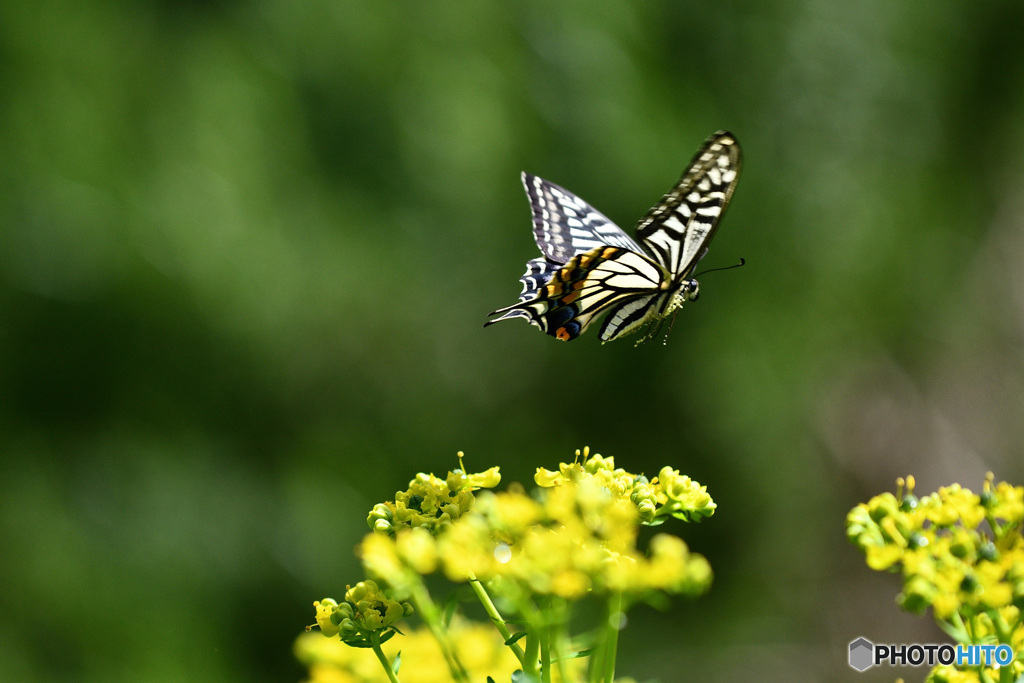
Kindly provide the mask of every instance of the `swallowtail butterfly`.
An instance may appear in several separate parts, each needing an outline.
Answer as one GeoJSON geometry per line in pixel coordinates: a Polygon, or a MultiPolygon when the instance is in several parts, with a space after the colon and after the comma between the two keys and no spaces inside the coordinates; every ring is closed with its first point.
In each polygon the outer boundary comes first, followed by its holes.
{"type": "Polygon", "coordinates": [[[526,272],[520,279],[524,287],[517,303],[494,311],[485,326],[507,319],[522,317],[548,334],[566,342],[576,338],[601,314],[607,313],[599,334],[604,343],[648,327],[641,341],[654,337],[664,319],[675,314],[684,302],[698,299],[698,284],[692,273],[705,253],[736,186],[741,163],[741,149],[732,134],[721,130],[706,140],[677,184],[640,222],[636,231],[639,244],[593,207],[569,191],[524,171],[522,179],[532,207],[534,238],[543,256],[528,262],[526,272]]]}

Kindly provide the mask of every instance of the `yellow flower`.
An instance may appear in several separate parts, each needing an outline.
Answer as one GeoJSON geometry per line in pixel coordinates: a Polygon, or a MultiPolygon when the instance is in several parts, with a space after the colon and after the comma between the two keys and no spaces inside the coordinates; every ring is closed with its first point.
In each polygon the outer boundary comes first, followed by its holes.
{"type": "Polygon", "coordinates": [[[496,487],[500,482],[500,476],[499,467],[495,466],[481,473],[465,475],[465,482],[466,486],[476,489],[481,488],[490,489],[496,487]]]}
{"type": "Polygon", "coordinates": [[[357,626],[368,631],[376,631],[381,630],[394,623],[405,615],[406,607],[397,601],[390,598],[371,579],[357,583],[346,592],[345,601],[355,606],[355,612],[352,618],[357,626]]]}
{"type": "MultiPolygon", "coordinates": [[[[366,574],[373,579],[385,582],[394,592],[395,598],[408,599],[421,581],[419,574],[400,557],[397,538],[372,532],[366,536],[357,548],[357,554],[361,559],[366,574]]],[[[396,537],[400,538],[413,531],[405,527],[396,537]]],[[[428,534],[426,530],[418,530],[428,534]]]]}
{"type": "MultiPolygon", "coordinates": [[[[363,539],[359,551],[368,579],[347,590],[343,603],[325,600],[317,604],[317,620],[326,635],[336,635],[356,653],[383,642],[386,656],[392,657],[398,640],[405,660],[416,663],[402,668],[402,680],[416,682],[418,672],[426,672],[424,680],[444,682],[447,666],[415,653],[415,638],[399,637],[396,622],[412,610],[406,599],[414,595],[434,632],[446,629],[424,588],[422,577],[440,568],[452,581],[470,581],[494,620],[495,605],[535,637],[546,612],[568,614],[571,602],[593,595],[602,596],[619,610],[644,599],[654,602],[660,593],[697,594],[711,585],[711,569],[705,558],[691,553],[682,540],[664,533],[654,536],[646,553],[636,545],[641,525],[663,523],[668,516],[696,520],[713,513],[715,506],[705,488],[671,468],[664,468],[653,481],[615,466],[614,460],[583,450],[572,463],[561,463],[557,472],[539,468],[534,478],[540,488],[529,494],[515,484],[503,493],[476,490],[499,484],[498,468],[470,475],[455,469],[443,479],[422,472],[391,501],[375,505],[366,519],[373,532],[363,539]]],[[[356,659],[312,650],[305,640],[296,646],[316,681],[363,682],[356,659]]],[[[508,680],[512,670],[532,664],[512,659],[508,669],[490,667],[485,674],[477,671],[471,662],[490,649],[466,644],[474,638],[472,630],[458,631],[453,627],[441,641],[456,644],[472,680],[508,680]]],[[[564,673],[571,678],[586,662],[555,652],[558,664],[551,672],[556,683],[564,673]]],[[[528,642],[527,651],[536,651],[536,642],[528,642]]],[[[451,645],[444,645],[451,663],[451,645]]]]}
{"type": "Polygon", "coordinates": [[[316,621],[323,635],[327,637],[332,637],[338,634],[339,628],[337,624],[332,622],[331,618],[338,606],[337,602],[329,598],[326,598],[322,601],[316,601],[313,603],[316,611],[316,621]]]}
{"type": "Polygon", "coordinates": [[[1013,599],[1013,590],[1011,585],[1005,581],[1005,568],[1000,564],[989,562],[980,562],[975,569],[975,577],[978,587],[976,591],[978,598],[978,603],[986,608],[1000,608],[1008,606],[1013,599]]]}
{"type": "Polygon", "coordinates": [[[981,683],[979,676],[973,669],[968,669],[963,671],[959,670],[952,666],[938,665],[930,674],[926,679],[926,683],[981,683]]]}
{"type": "MultiPolygon", "coordinates": [[[[955,483],[919,500],[912,495],[912,479],[908,478],[908,491],[901,501],[888,492],[852,509],[847,517],[847,536],[864,550],[869,566],[876,569],[900,569],[904,586],[897,600],[904,609],[921,613],[930,606],[936,619],[962,643],[1007,643],[1017,652],[1024,651],[1024,628],[1017,605],[1024,601],[1024,541],[1019,530],[1024,513],[1024,488],[1003,483],[995,484],[990,473],[979,496],[955,483]]],[[[937,666],[927,679],[933,683],[1003,680],[1006,673],[985,668],[983,677],[975,669],[961,671],[954,666],[937,666]]],[[[1011,665],[1011,681],[1024,674],[1024,663],[1016,659],[1011,665]]]]}
{"type": "MultiPolygon", "coordinates": [[[[576,600],[590,593],[620,592],[641,597],[653,591],[697,593],[710,585],[710,570],[704,558],[690,554],[681,540],[662,535],[653,543],[649,559],[639,552],[636,543],[641,514],[632,499],[636,483],[650,487],[647,481],[614,468],[613,460],[592,456],[584,463],[562,464],[558,474],[538,470],[537,481],[551,483],[535,499],[516,489],[506,493],[479,495],[474,509],[451,525],[438,544],[446,575],[457,581],[473,575],[482,580],[503,579],[502,586],[541,595],[551,595],[576,600]]],[[[667,475],[686,496],[696,495],[704,505],[711,500],[701,488],[668,470],[667,475]]]]}
{"type": "Polygon", "coordinates": [[[566,480],[565,474],[560,471],[556,472],[538,466],[534,478],[536,485],[543,487],[552,487],[560,484],[566,480]]]}
{"type": "Polygon", "coordinates": [[[397,553],[405,563],[420,575],[427,575],[436,570],[438,560],[436,540],[428,531],[422,528],[415,528],[396,534],[395,540],[397,553]]]}
{"type": "Polygon", "coordinates": [[[928,518],[935,524],[939,526],[950,526],[958,522],[962,523],[965,527],[974,528],[984,519],[984,510],[980,505],[980,497],[957,484],[946,487],[941,487],[937,493],[921,499],[921,506],[928,518]]]}
{"type": "Polygon", "coordinates": [[[702,486],[688,477],[669,467],[664,467],[659,473],[657,481],[668,500],[676,509],[687,512],[687,518],[694,518],[699,519],[713,514],[716,506],[707,493],[706,487],[702,486]]]}
{"type": "Polygon", "coordinates": [[[447,478],[443,480],[431,474],[420,473],[411,481],[407,490],[396,493],[395,500],[375,505],[366,519],[369,526],[375,533],[392,534],[403,528],[423,528],[435,534],[470,509],[474,502],[473,490],[483,487],[493,487],[501,481],[498,467],[494,467],[481,473],[465,475],[461,470],[449,471],[447,478]]]}
{"type": "Polygon", "coordinates": [[[865,549],[867,563],[870,568],[876,570],[883,570],[887,569],[901,560],[904,556],[903,548],[900,545],[894,544],[888,545],[874,545],[870,546],[865,549]]]}
{"type": "Polygon", "coordinates": [[[1024,521],[1024,486],[1013,486],[1005,482],[1001,482],[996,486],[994,491],[990,491],[991,482],[986,481],[985,491],[994,494],[994,499],[988,511],[991,517],[1004,523],[1017,525],[1024,521]]]}

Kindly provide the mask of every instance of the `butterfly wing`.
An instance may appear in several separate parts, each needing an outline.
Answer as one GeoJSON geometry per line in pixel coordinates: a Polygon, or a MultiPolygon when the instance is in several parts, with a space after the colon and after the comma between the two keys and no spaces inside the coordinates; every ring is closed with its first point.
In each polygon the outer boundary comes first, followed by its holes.
{"type": "MultiPolygon", "coordinates": [[[[655,297],[667,275],[662,267],[644,254],[619,247],[603,246],[575,256],[567,263],[550,274],[547,282],[535,287],[533,281],[527,282],[530,272],[524,277],[524,292],[519,302],[511,306],[495,311],[492,315],[503,314],[486,325],[511,317],[524,317],[546,333],[564,341],[572,340],[582,334],[596,317],[611,307],[636,299],[646,301],[655,297]]],[[[537,258],[531,264],[545,261],[537,258]]]]}
{"type": "Polygon", "coordinates": [[[740,147],[731,134],[721,131],[707,139],[675,186],[639,223],[637,234],[645,248],[670,275],[671,286],[651,296],[634,298],[621,303],[608,314],[599,333],[603,343],[631,333],[649,322],[657,322],[672,314],[686,298],[686,292],[681,289],[697,264],[703,256],[734,191],[741,162],[740,147]]]}
{"type": "Polygon", "coordinates": [[[517,308],[518,304],[533,300],[542,295],[542,291],[552,277],[562,268],[563,264],[552,262],[543,257],[528,261],[526,272],[519,280],[524,284],[517,304],[495,311],[489,315],[504,314],[499,317],[484,323],[484,327],[503,320],[521,317],[533,322],[532,316],[523,308],[517,308]]]}
{"type": "Polygon", "coordinates": [[[522,180],[531,205],[535,240],[545,258],[556,264],[564,264],[577,254],[603,246],[616,246],[643,254],[642,249],[615,224],[586,202],[567,190],[536,176],[523,172],[522,180]]]}
{"type": "Polygon", "coordinates": [[[637,229],[637,235],[644,247],[672,276],[676,283],[689,277],[696,265],[703,256],[735,189],[741,164],[741,150],[734,137],[729,132],[719,131],[708,138],[678,182],[640,222],[637,229]]]}
{"type": "MultiPolygon", "coordinates": [[[[650,322],[661,319],[671,303],[674,293],[667,291],[661,291],[623,301],[613,308],[605,318],[600,330],[599,337],[603,343],[628,335],[650,322]]],[[[647,339],[646,334],[641,342],[647,339]]]]}
{"type": "MultiPolygon", "coordinates": [[[[517,304],[495,311],[492,315],[503,313],[500,317],[486,322],[485,326],[503,320],[519,317],[525,318],[536,325],[538,319],[534,309],[518,307],[521,303],[544,298],[547,294],[543,290],[555,274],[576,255],[607,246],[617,247],[640,254],[644,253],[639,245],[610,220],[582,199],[561,187],[532,174],[523,172],[522,181],[531,205],[535,241],[544,256],[528,262],[525,274],[520,278],[523,288],[517,304]]],[[[566,281],[575,282],[587,274],[570,272],[565,275],[566,281]]]]}

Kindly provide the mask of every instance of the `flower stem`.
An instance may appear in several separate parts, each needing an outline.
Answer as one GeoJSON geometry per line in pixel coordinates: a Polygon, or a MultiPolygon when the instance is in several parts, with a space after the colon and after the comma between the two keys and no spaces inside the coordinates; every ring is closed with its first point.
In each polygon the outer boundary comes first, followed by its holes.
{"type": "Polygon", "coordinates": [[[523,671],[534,680],[539,680],[539,659],[538,654],[540,646],[540,636],[532,627],[526,637],[526,648],[524,656],[525,660],[523,667],[523,671]]]}
{"type": "Polygon", "coordinates": [[[459,683],[469,683],[468,675],[458,656],[457,652],[449,639],[447,631],[441,623],[440,611],[430,596],[424,584],[420,582],[412,588],[412,599],[417,609],[431,633],[437,642],[447,663],[453,678],[459,683]]]}
{"type": "Polygon", "coordinates": [[[401,683],[392,668],[391,664],[382,650],[379,634],[373,631],[371,638],[372,649],[386,672],[391,683],[401,683]]]}
{"type": "Polygon", "coordinates": [[[567,603],[564,599],[553,599],[549,605],[550,614],[552,619],[551,641],[554,654],[554,661],[559,671],[561,681],[571,681],[566,665],[565,654],[568,640],[567,633],[569,614],[567,603]]]}
{"type": "Polygon", "coordinates": [[[605,626],[606,633],[603,646],[604,651],[604,683],[612,683],[614,678],[619,630],[622,617],[622,611],[623,597],[621,592],[616,592],[609,595],[607,620],[605,626]]]}
{"type": "MultiPolygon", "coordinates": [[[[474,573],[470,572],[469,577],[469,583],[480,601],[489,617],[495,625],[502,637],[507,642],[512,636],[512,634],[490,597],[486,590],[474,573]]],[[[525,667],[525,654],[522,648],[516,642],[509,646],[519,661],[521,666],[525,667]]]]}
{"type": "Polygon", "coordinates": [[[523,671],[534,681],[540,681],[543,674],[551,675],[548,671],[541,672],[540,651],[547,646],[546,640],[547,634],[544,625],[544,615],[530,599],[523,599],[518,602],[517,611],[525,620],[527,629],[526,644],[523,663],[523,671]]]}
{"type": "MultiPolygon", "coordinates": [[[[987,612],[990,619],[996,632],[998,643],[1013,646],[1013,631],[1009,625],[997,609],[992,609],[987,612]]],[[[1013,683],[1014,679],[1013,670],[1012,666],[999,667],[999,683],[1013,683]]]]}

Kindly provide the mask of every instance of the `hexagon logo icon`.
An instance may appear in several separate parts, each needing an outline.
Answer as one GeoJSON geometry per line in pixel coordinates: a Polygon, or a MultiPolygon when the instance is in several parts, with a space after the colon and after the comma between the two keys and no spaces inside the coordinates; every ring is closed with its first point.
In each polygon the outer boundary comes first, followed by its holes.
{"type": "Polygon", "coordinates": [[[873,643],[862,637],[861,637],[849,643],[849,665],[856,670],[861,672],[873,666],[873,643]]]}

